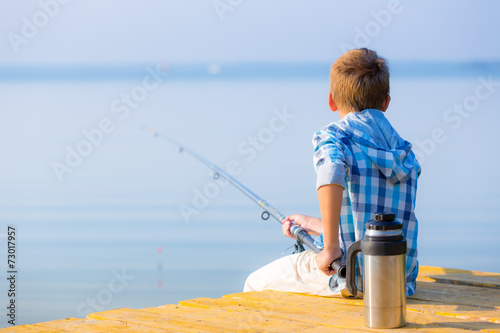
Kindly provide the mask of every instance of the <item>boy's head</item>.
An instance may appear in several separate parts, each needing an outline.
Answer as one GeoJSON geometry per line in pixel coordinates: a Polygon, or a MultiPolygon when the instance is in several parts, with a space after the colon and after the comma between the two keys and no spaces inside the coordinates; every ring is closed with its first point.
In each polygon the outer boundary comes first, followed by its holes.
{"type": "Polygon", "coordinates": [[[360,111],[371,108],[378,109],[383,111],[387,108],[390,97],[388,97],[389,91],[389,71],[385,59],[378,56],[376,52],[365,48],[348,51],[335,61],[331,68],[330,77],[330,94],[336,108],[345,112],[360,111]]]}

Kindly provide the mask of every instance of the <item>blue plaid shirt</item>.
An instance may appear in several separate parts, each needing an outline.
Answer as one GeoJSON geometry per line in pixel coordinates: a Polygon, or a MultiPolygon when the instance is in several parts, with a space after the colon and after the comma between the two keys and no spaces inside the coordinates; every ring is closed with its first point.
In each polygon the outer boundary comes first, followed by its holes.
{"type": "MultiPolygon", "coordinates": [[[[411,144],[400,137],[380,110],[368,109],[359,112],[351,112],[338,122],[332,123],[316,132],[313,139],[314,151],[314,163],[317,175],[317,188],[327,184],[338,184],[344,188],[341,214],[339,224],[339,234],[341,249],[344,253],[343,262],[350,244],[363,238],[365,222],[371,219],[372,213],[391,211],[403,224],[403,231],[407,241],[406,279],[407,295],[415,294],[416,278],[418,274],[417,245],[418,224],[414,212],[418,177],[421,169],[411,149],[411,144]]],[[[333,292],[337,292],[345,288],[345,281],[336,274],[330,278],[330,287],[333,292]]],[[[323,233],[315,240],[318,246],[323,248],[323,233]]],[[[361,280],[358,275],[358,288],[362,290],[361,280]]],[[[357,265],[361,264],[360,258],[357,265]]]]}

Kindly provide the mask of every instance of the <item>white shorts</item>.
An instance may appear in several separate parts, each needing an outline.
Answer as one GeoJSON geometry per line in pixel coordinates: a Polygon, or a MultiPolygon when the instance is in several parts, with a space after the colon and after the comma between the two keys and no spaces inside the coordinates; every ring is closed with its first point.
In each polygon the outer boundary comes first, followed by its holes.
{"type": "Polygon", "coordinates": [[[325,274],[316,267],[316,253],[310,250],[295,254],[286,256],[276,260],[265,266],[250,274],[245,283],[243,292],[252,291],[272,290],[301,293],[320,296],[333,296],[340,293],[334,293],[330,290],[329,285],[330,276],[325,274]]]}

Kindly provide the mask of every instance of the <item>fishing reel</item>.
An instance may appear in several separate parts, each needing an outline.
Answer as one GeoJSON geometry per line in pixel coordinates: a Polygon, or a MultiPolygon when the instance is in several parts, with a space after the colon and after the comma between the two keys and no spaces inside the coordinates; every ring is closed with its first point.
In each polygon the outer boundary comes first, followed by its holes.
{"type": "Polygon", "coordinates": [[[294,245],[295,251],[292,253],[300,253],[304,251],[305,251],[305,249],[302,242],[300,241],[298,239],[294,245]]]}
{"type": "Polygon", "coordinates": [[[289,250],[293,248],[294,249],[292,253],[290,254],[295,254],[300,253],[304,251],[305,251],[305,249],[303,245],[303,243],[298,240],[297,239],[296,243],[291,246],[287,248],[282,252],[282,256],[285,256],[288,250],[289,250]]]}

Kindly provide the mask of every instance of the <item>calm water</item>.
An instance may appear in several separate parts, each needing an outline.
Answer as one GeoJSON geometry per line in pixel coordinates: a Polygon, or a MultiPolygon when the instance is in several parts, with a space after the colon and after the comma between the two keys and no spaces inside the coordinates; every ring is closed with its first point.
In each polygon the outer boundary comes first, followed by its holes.
{"type": "MultiPolygon", "coordinates": [[[[302,213],[318,216],[311,151],[311,136],[316,129],[339,118],[327,108],[328,78],[257,78],[235,80],[176,80],[174,75],[165,78],[157,88],[140,95],[141,75],[136,78],[116,80],[51,80],[1,81],[0,86],[0,124],[2,160],[0,166],[1,257],[0,268],[7,275],[7,224],[17,228],[17,324],[72,317],[84,317],[87,313],[121,307],[139,308],[156,306],[196,297],[215,297],[241,291],[246,275],[277,257],[294,242],[281,236],[279,225],[273,220],[261,221],[259,208],[233,188],[214,181],[206,168],[188,155],[177,153],[175,147],[141,130],[141,124],[152,126],[186,144],[221,166],[230,162],[238,167],[238,179],[285,214],[302,213]],[[79,149],[86,154],[79,162],[73,156],[71,172],[63,172],[59,180],[52,166],[55,161],[66,164],[67,151],[79,149]],[[120,101],[121,95],[134,93],[142,99],[132,107],[120,101]],[[94,133],[94,144],[86,147],[84,133],[94,133]],[[101,137],[91,130],[100,127],[108,130],[101,137]]],[[[454,75],[395,75],[392,81],[392,100],[387,116],[402,135],[420,150],[423,168],[417,202],[417,214],[420,224],[419,247],[421,264],[500,272],[499,251],[500,182],[496,170],[500,161],[495,136],[499,122],[500,86],[484,86],[479,77],[489,77],[483,71],[462,77],[454,75]],[[448,112],[455,104],[464,105],[462,113],[448,112]],[[473,97],[478,89],[481,99],[473,97]]],[[[8,305],[7,281],[0,283],[0,304],[8,305]]],[[[3,312],[0,326],[8,325],[3,312]]]]}

